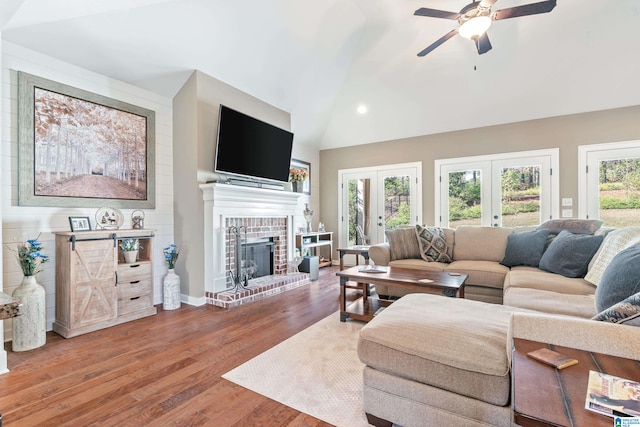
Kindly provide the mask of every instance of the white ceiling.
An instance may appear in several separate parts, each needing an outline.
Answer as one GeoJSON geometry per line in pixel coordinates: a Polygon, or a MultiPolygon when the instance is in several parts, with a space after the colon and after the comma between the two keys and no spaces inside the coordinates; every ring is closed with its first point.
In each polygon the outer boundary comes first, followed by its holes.
{"type": "MultiPolygon", "coordinates": [[[[323,148],[331,148],[623,106],[640,105],[640,87],[636,82],[640,73],[640,0],[593,1],[561,0],[551,13],[494,22],[488,33],[494,49],[479,57],[472,42],[456,36],[422,59],[415,54],[458,25],[455,21],[412,16],[419,6],[458,12],[468,0],[114,0],[1,0],[0,5],[0,26],[3,39],[102,74],[172,98],[195,68],[290,113],[297,141],[323,148]],[[365,116],[355,111],[360,102],[369,106],[365,116]]],[[[498,0],[493,10],[531,3],[539,0],[498,0]]]]}

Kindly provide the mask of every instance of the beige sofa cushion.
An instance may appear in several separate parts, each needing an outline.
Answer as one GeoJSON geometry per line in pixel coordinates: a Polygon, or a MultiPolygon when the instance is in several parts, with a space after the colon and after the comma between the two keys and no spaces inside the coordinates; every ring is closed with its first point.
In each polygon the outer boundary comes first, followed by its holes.
{"type": "Polygon", "coordinates": [[[534,267],[529,267],[520,266],[513,267],[507,276],[504,283],[505,294],[509,288],[524,288],[544,290],[554,292],[560,292],[565,294],[584,295],[594,295],[596,287],[586,280],[581,278],[568,278],[561,275],[544,271],[534,267]]]}
{"type": "Polygon", "coordinates": [[[511,312],[520,310],[516,308],[426,294],[410,294],[397,301],[361,329],[358,345],[358,354],[362,362],[375,369],[497,405],[506,405],[509,400],[509,363],[507,357],[507,333],[511,312]]]}
{"type": "Polygon", "coordinates": [[[469,275],[466,283],[471,284],[501,289],[502,290],[506,274],[509,272],[509,268],[493,261],[475,261],[462,260],[452,262],[446,266],[445,271],[463,273],[469,275]]]}
{"type": "Polygon", "coordinates": [[[466,226],[458,226],[455,232],[455,240],[453,256],[454,261],[461,260],[479,260],[500,262],[504,258],[508,235],[512,233],[514,229],[507,227],[488,227],[466,226]]]}
{"type": "Polygon", "coordinates": [[[470,285],[465,285],[464,290],[464,298],[470,300],[480,301],[488,303],[497,304],[503,304],[503,290],[501,289],[482,286],[477,286],[472,284],[470,285]]]}
{"type": "Polygon", "coordinates": [[[534,289],[511,287],[504,291],[503,302],[505,306],[509,306],[521,308],[549,314],[558,314],[583,318],[591,318],[596,314],[595,301],[594,295],[589,295],[569,294],[539,289],[534,289]]]}
{"type": "Polygon", "coordinates": [[[435,271],[442,272],[445,268],[449,266],[449,263],[435,262],[428,262],[421,259],[404,259],[400,260],[389,261],[389,265],[393,267],[404,268],[418,269],[428,271],[435,271]]]}

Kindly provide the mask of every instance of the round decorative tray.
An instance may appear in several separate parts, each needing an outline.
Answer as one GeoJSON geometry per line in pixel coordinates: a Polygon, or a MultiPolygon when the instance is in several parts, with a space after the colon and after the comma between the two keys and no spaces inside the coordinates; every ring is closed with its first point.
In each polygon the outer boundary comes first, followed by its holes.
{"type": "Polygon", "coordinates": [[[95,217],[96,221],[96,229],[112,230],[116,230],[120,228],[124,222],[124,218],[122,213],[119,209],[110,207],[103,207],[97,210],[95,217]]]}

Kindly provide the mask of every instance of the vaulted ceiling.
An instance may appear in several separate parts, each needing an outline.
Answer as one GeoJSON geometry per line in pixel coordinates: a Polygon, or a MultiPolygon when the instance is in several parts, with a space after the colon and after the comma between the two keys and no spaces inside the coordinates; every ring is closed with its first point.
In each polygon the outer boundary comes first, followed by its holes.
{"type": "MultiPolygon", "coordinates": [[[[199,70],[290,113],[297,141],[325,149],[546,117],[635,105],[640,105],[640,87],[636,82],[640,72],[640,3],[636,0],[595,1],[561,0],[551,13],[494,22],[488,32],[494,49],[479,57],[472,42],[456,36],[421,59],[415,54],[458,25],[455,21],[413,16],[415,10],[422,7],[458,12],[469,0],[133,0],[1,0],[0,23],[3,39],[104,75],[173,98],[193,70],[199,70]],[[357,114],[356,107],[362,103],[368,107],[367,115],[357,114]]],[[[494,10],[530,3],[538,0],[497,0],[494,10]]]]}

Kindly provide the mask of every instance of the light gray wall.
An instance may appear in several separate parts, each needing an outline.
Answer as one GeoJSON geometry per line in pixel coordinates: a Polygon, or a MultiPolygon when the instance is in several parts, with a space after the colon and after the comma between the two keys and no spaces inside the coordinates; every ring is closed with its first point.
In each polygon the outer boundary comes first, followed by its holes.
{"type": "MultiPolygon", "coordinates": [[[[203,266],[206,261],[203,256],[204,244],[203,228],[204,222],[204,206],[201,192],[198,185],[213,177],[216,139],[218,122],[219,106],[222,104],[281,128],[291,131],[291,119],[290,114],[223,82],[196,70],[174,98],[174,188],[174,210],[176,243],[182,247],[176,272],[182,277],[181,292],[190,298],[192,303],[201,303],[204,296],[204,273],[203,266]]],[[[318,150],[294,143],[293,157],[312,163],[312,183],[317,201],[319,184],[318,173],[318,150]]]]}
{"type": "Polygon", "coordinates": [[[578,146],[597,143],[615,142],[640,139],[640,106],[629,107],[595,112],[542,119],[417,137],[321,151],[322,185],[320,191],[321,214],[328,230],[338,231],[338,170],[351,168],[420,161],[423,167],[423,221],[427,224],[434,224],[434,160],[441,159],[541,149],[558,147],[560,152],[560,191],[559,198],[570,197],[574,200],[574,210],[578,205],[578,146]]]}

